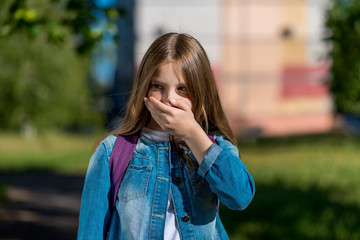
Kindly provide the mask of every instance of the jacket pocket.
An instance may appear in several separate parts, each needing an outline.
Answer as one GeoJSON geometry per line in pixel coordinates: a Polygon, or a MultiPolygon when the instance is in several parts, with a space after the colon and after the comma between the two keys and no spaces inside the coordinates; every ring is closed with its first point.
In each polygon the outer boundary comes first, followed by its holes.
{"type": "Polygon", "coordinates": [[[152,165],[137,166],[135,165],[129,165],[120,186],[120,188],[118,192],[118,196],[119,200],[126,201],[127,201],[142,197],[146,195],[150,177],[152,169],[152,165]]]}

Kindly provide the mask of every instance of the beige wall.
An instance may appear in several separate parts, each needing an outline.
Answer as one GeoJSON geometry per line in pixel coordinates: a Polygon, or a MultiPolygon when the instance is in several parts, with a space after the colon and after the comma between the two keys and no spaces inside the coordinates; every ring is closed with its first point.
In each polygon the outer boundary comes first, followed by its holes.
{"type": "Polygon", "coordinates": [[[281,30],[288,28],[292,31],[293,35],[291,37],[282,39],[282,60],[283,64],[297,65],[300,64],[306,64],[307,60],[307,50],[308,44],[306,40],[308,33],[306,17],[306,13],[307,9],[306,1],[292,1],[295,3],[285,5],[281,7],[281,30]]]}
{"type": "MultiPolygon", "coordinates": [[[[307,39],[309,34],[308,23],[308,1],[302,0],[223,0],[221,8],[221,47],[222,51],[221,58],[219,86],[221,99],[231,124],[236,133],[241,134],[246,128],[255,127],[261,128],[264,135],[282,135],[303,132],[328,131],[332,127],[331,112],[332,108],[330,96],[326,94],[319,96],[310,96],[306,95],[293,97],[287,95],[284,88],[284,80],[289,84],[290,78],[284,78],[284,72],[297,67],[306,71],[310,67],[308,60],[308,53],[309,43],[307,39]],[[305,125],[299,125],[299,118],[305,125]]],[[[309,79],[303,79],[305,86],[311,88],[306,85],[309,79]]],[[[312,84],[320,84],[318,80],[312,84]]]]}

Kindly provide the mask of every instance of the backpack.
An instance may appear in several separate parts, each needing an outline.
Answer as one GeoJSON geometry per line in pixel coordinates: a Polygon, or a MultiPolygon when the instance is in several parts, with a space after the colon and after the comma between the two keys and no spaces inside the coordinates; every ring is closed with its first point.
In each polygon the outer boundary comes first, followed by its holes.
{"type": "MultiPolygon", "coordinates": [[[[110,176],[111,180],[110,195],[110,209],[112,213],[114,209],[119,189],[127,168],[131,159],[137,143],[139,136],[139,134],[132,135],[124,136],[119,135],[116,140],[111,154],[110,161],[110,176]]],[[[210,135],[208,135],[214,144],[215,141],[214,138],[210,135]]],[[[219,215],[219,205],[217,205],[217,211],[219,215]]]]}
{"type": "Polygon", "coordinates": [[[119,135],[116,140],[111,154],[110,161],[110,176],[111,180],[110,195],[110,207],[111,213],[114,209],[115,205],[119,188],[125,174],[127,168],[131,159],[137,143],[139,136],[138,134],[133,135],[123,136],[119,135]]]}

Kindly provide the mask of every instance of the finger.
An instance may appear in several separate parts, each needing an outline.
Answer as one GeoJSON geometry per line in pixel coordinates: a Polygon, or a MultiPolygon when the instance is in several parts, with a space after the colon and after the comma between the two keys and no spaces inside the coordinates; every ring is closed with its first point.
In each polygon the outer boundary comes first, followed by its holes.
{"type": "Polygon", "coordinates": [[[180,109],[186,111],[191,111],[191,104],[190,100],[187,99],[185,100],[170,99],[170,102],[172,106],[180,109]]]}
{"type": "Polygon", "coordinates": [[[154,105],[152,103],[148,98],[144,98],[144,101],[146,106],[148,110],[152,113],[155,111],[156,111],[156,109],[154,105]]]}
{"type": "Polygon", "coordinates": [[[164,113],[168,113],[172,111],[170,110],[172,110],[170,106],[168,106],[157,99],[153,97],[149,97],[149,102],[156,108],[161,112],[164,113]]]}
{"type": "Polygon", "coordinates": [[[155,99],[155,101],[151,101],[149,98],[145,98],[145,104],[148,109],[153,117],[157,119],[163,119],[161,118],[168,114],[172,108],[162,103],[158,100],[155,98],[151,98],[154,99],[155,99]],[[165,106],[165,107],[163,110],[162,108],[165,106]],[[165,109],[165,108],[169,108],[170,109],[165,109]]]}
{"type": "Polygon", "coordinates": [[[146,98],[144,99],[145,103],[145,104],[151,115],[154,120],[161,126],[162,126],[162,118],[163,114],[161,114],[161,113],[154,105],[154,104],[149,101],[150,100],[146,98]]]}

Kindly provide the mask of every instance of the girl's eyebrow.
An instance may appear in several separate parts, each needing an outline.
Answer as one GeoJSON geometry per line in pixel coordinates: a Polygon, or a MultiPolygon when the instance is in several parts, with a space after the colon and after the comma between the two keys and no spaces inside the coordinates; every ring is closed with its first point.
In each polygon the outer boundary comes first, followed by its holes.
{"type": "MultiPolygon", "coordinates": [[[[167,84],[167,83],[166,79],[165,81],[161,81],[161,79],[157,77],[156,77],[152,79],[151,82],[153,85],[154,83],[161,84],[167,84]]],[[[186,83],[184,82],[179,82],[178,85],[185,86],[186,86],[186,83]]]]}
{"type": "Polygon", "coordinates": [[[155,77],[150,81],[155,82],[159,82],[160,83],[164,81],[160,81],[162,80],[158,77],[155,77]]]}
{"type": "Polygon", "coordinates": [[[166,84],[166,82],[162,82],[156,79],[153,79],[151,82],[151,84],[158,84],[162,85],[166,84]]]}

